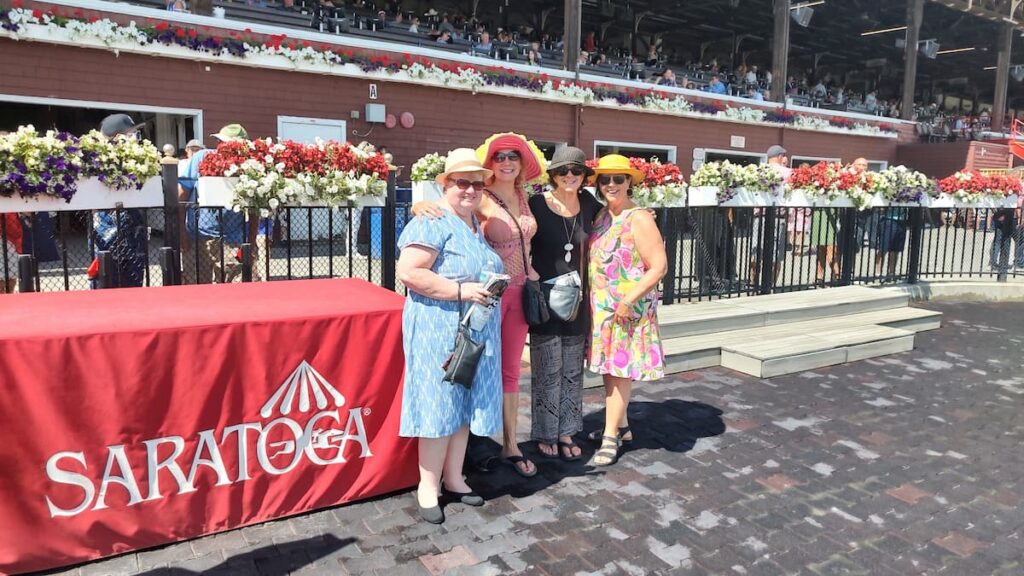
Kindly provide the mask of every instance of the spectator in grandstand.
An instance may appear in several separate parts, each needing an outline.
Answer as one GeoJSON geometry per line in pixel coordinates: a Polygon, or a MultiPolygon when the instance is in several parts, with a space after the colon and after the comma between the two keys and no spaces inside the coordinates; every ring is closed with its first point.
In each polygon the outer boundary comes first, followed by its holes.
{"type": "MultiPolygon", "coordinates": [[[[101,252],[110,252],[114,269],[109,273],[110,285],[100,286],[94,274],[90,283],[92,288],[129,287],[142,286],[145,278],[145,269],[148,259],[147,249],[148,229],[143,212],[138,209],[117,209],[115,210],[101,210],[93,212],[93,232],[95,257],[101,252]]],[[[126,138],[138,138],[140,129],[145,123],[135,123],[131,117],[125,114],[114,114],[106,117],[101,121],[100,132],[109,139],[126,138]]]]}
{"type": "Polygon", "coordinates": [[[764,95],[761,92],[756,86],[749,86],[747,94],[747,98],[757,101],[763,102],[765,99],[764,95]]]}
{"type": "Polygon", "coordinates": [[[18,264],[19,254],[22,250],[23,230],[17,213],[4,213],[1,225],[4,227],[0,230],[2,237],[4,251],[0,253],[0,293],[13,293],[17,285],[18,275],[18,264]]]}
{"type": "MultiPolygon", "coordinates": [[[[762,248],[764,241],[764,230],[765,213],[763,208],[755,208],[751,228],[750,275],[753,283],[757,284],[760,276],[760,265],[759,257],[767,257],[771,255],[774,260],[772,286],[776,283],[786,256],[788,223],[787,218],[777,217],[774,224],[774,237],[772,246],[762,248]]],[[[773,145],[767,151],[767,163],[780,174],[784,181],[788,180],[791,170],[788,166],[789,161],[786,149],[778,145],[773,145]]]]}
{"type": "Polygon", "coordinates": [[[727,89],[724,83],[722,83],[718,76],[712,76],[708,85],[706,91],[716,94],[727,94],[727,89]]]}
{"type": "Polygon", "coordinates": [[[456,30],[450,20],[450,17],[448,13],[443,13],[441,21],[439,25],[438,24],[438,29],[442,34],[446,32],[449,34],[449,37],[455,34],[456,30]]]}
{"type": "Polygon", "coordinates": [[[598,54],[594,63],[595,66],[609,66],[607,54],[603,53],[598,54]]]}
{"type": "Polygon", "coordinates": [[[592,31],[588,31],[583,43],[583,49],[590,53],[596,52],[597,44],[595,32],[591,30],[592,31]]]}
{"type": "Polygon", "coordinates": [[[581,50],[578,56],[577,65],[582,66],[589,65],[589,54],[586,50],[581,50]]]}
{"type": "Polygon", "coordinates": [[[173,144],[168,143],[162,147],[162,151],[165,158],[176,158],[177,151],[173,144]]]}
{"type": "Polygon", "coordinates": [[[615,154],[601,157],[595,170],[599,193],[608,205],[597,215],[589,242],[588,268],[592,322],[588,361],[591,371],[602,374],[605,391],[605,423],[599,433],[590,435],[601,443],[591,462],[599,467],[614,464],[618,459],[623,442],[632,439],[627,415],[633,381],[657,380],[664,376],[664,363],[656,310],[660,296],[657,287],[667,270],[667,258],[663,240],[653,217],[647,210],[639,209],[632,200],[632,186],[643,182],[644,174],[631,166],[628,158],[615,154]]]}
{"type": "Polygon", "coordinates": [[[413,17],[410,25],[408,29],[409,33],[418,34],[419,32],[419,26],[420,22],[418,17],[413,17]]]}
{"type": "Polygon", "coordinates": [[[493,46],[490,35],[487,31],[483,31],[480,35],[480,40],[473,47],[474,52],[489,55],[492,53],[493,46]]]}
{"type": "Polygon", "coordinates": [[[865,106],[869,112],[873,113],[877,110],[879,106],[877,98],[877,93],[874,91],[870,91],[865,98],[864,103],[865,106]]]}
{"type": "Polygon", "coordinates": [[[580,459],[581,449],[574,443],[573,436],[582,430],[582,393],[583,367],[587,336],[591,329],[589,303],[582,301],[588,275],[581,272],[594,219],[602,207],[599,201],[583,187],[592,170],[586,166],[586,154],[578,148],[564,146],[556,151],[547,172],[552,185],[550,190],[530,197],[529,202],[530,209],[537,221],[537,231],[531,242],[531,262],[546,290],[554,290],[548,282],[570,281],[581,287],[581,299],[575,318],[563,319],[553,314],[548,322],[530,328],[532,424],[531,438],[537,442],[539,451],[549,457],[572,461],[580,459]]]}
{"type": "Polygon", "coordinates": [[[528,51],[527,56],[527,60],[530,65],[541,66],[542,64],[542,56],[538,51],[531,47],[528,51]]]}
{"type": "Polygon", "coordinates": [[[500,348],[500,316],[492,313],[481,331],[469,329],[472,338],[486,346],[470,386],[444,381],[444,366],[456,336],[456,328],[469,305],[490,303],[492,296],[478,280],[485,270],[502,271],[502,261],[486,242],[478,217],[484,184],[494,174],[482,165],[473,150],[464,148],[448,152],[444,172],[436,178],[445,188],[444,197],[435,208],[441,215],[437,218],[416,217],[404,228],[398,243],[401,252],[397,266],[398,279],[409,289],[403,314],[403,333],[406,367],[399,434],[404,437],[418,438],[420,480],[417,491],[418,507],[423,520],[437,525],[445,521],[440,498],[446,497],[470,506],[481,506],[485,501],[465,483],[463,465],[470,432],[479,436],[491,436],[499,430],[502,412],[501,365],[495,350],[500,348]]]}
{"type": "Polygon", "coordinates": [[[674,71],[667,67],[656,83],[659,85],[673,87],[678,87],[678,85],[674,71]]]}
{"type": "Polygon", "coordinates": [[[758,81],[757,74],[758,69],[756,65],[753,65],[747,72],[744,78],[746,84],[751,85],[756,85],[758,81]]]}
{"type": "Polygon", "coordinates": [[[184,0],[168,0],[166,4],[166,10],[170,12],[188,12],[187,6],[184,0]]]}
{"type": "Polygon", "coordinates": [[[451,34],[446,30],[441,32],[436,41],[438,43],[443,43],[447,44],[452,42],[451,38],[451,34]]]}

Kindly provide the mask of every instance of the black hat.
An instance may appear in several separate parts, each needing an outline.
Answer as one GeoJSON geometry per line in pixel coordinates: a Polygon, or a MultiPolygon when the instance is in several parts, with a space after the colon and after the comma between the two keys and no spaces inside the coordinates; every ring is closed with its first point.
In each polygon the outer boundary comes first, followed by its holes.
{"type": "Polygon", "coordinates": [[[568,146],[563,146],[556,150],[551,161],[548,166],[549,175],[556,169],[565,166],[577,165],[585,168],[587,177],[593,175],[593,170],[586,166],[586,154],[579,148],[568,146]]]}
{"type": "Polygon", "coordinates": [[[126,114],[113,114],[106,117],[101,121],[100,130],[103,135],[109,138],[117,135],[133,133],[146,123],[136,124],[132,118],[126,114]]]}

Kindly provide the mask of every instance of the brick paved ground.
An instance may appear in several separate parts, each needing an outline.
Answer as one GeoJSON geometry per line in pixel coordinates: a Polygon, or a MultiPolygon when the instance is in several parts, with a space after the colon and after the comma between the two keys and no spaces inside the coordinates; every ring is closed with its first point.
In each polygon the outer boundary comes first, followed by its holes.
{"type": "MultiPolygon", "coordinates": [[[[694,372],[639,387],[630,413],[638,439],[616,466],[605,469],[538,459],[541,474],[523,482],[507,468],[469,478],[490,501],[481,509],[449,505],[444,526],[418,522],[414,496],[409,492],[77,567],[72,574],[385,574],[389,576],[432,574],[723,574],[1018,575],[1024,573],[1024,488],[1019,475],[1024,466],[1024,306],[1017,304],[929,304],[946,313],[943,329],[919,335],[915,352],[764,381],[719,369],[694,372]]],[[[602,420],[600,391],[588,390],[588,430],[602,420]]]]}

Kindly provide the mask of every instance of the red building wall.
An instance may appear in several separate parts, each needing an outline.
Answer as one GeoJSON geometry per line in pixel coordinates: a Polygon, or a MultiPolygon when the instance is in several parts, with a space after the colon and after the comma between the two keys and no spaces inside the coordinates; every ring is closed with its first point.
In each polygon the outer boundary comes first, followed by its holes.
{"type": "MultiPolygon", "coordinates": [[[[350,140],[367,140],[390,148],[398,164],[408,166],[423,154],[479,144],[490,133],[513,130],[537,140],[574,143],[577,133],[575,105],[382,81],[273,70],[237,65],[199,63],[186,60],[114,53],[107,51],[0,39],[0,93],[106,102],[203,109],[205,131],[209,133],[226,123],[242,123],[253,137],[276,136],[278,115],[347,120],[350,140]],[[388,113],[410,112],[416,117],[413,129],[388,128],[349,118],[351,111],[363,112],[371,82],[378,85],[378,103],[386,104],[388,113]]],[[[860,155],[873,160],[896,161],[897,140],[766,127],[605,108],[580,107],[577,145],[592,154],[594,140],[602,140],[678,146],[677,159],[684,172],[690,173],[693,148],[731,149],[731,136],[745,137],[743,152],[763,153],[771,144],[782,143],[792,155],[842,158],[845,163],[860,155]]]]}

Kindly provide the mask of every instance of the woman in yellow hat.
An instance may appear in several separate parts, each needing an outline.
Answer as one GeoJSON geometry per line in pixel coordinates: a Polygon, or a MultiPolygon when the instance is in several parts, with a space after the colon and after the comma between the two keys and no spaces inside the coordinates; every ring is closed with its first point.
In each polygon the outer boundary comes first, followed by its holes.
{"type": "Polygon", "coordinates": [[[629,159],[616,153],[602,157],[594,171],[599,193],[608,206],[598,214],[590,240],[589,274],[592,327],[589,360],[590,369],[603,375],[606,399],[605,429],[600,433],[601,446],[591,461],[598,466],[610,465],[617,461],[622,443],[631,439],[627,414],[633,380],[657,380],[664,376],[663,354],[655,308],[660,296],[656,289],[667,270],[667,259],[663,241],[652,214],[632,201],[632,186],[641,182],[644,176],[641,171],[631,166],[629,159]]]}

